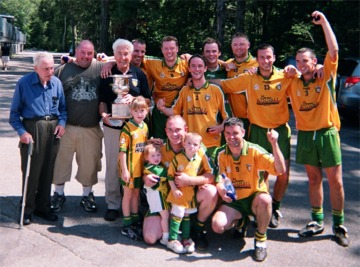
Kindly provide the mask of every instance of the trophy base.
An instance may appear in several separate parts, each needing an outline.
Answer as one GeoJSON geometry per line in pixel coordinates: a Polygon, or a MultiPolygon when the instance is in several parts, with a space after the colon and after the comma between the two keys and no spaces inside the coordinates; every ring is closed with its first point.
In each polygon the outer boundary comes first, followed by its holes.
{"type": "Polygon", "coordinates": [[[112,104],[112,117],[109,118],[111,119],[126,119],[130,118],[130,109],[129,105],[121,103],[116,103],[112,104]]]}

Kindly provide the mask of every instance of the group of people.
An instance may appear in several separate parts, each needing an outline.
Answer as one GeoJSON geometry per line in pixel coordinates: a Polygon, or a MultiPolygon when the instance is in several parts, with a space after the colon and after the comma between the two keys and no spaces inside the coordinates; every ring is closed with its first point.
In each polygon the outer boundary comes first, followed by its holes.
{"type": "Polygon", "coordinates": [[[117,39],[113,45],[114,61],[105,63],[94,60],[94,45],[85,39],[76,47],[74,59],[54,70],[54,61],[50,53],[40,52],[34,56],[34,72],[18,80],[11,108],[9,122],[19,134],[23,179],[25,181],[27,149],[30,142],[34,143],[34,151],[31,157],[29,180],[23,224],[31,224],[33,215],[55,222],[65,203],[65,183],[70,181],[73,157],[75,153],[78,170],[75,178],[83,185],[83,195],[79,204],[88,212],[97,212],[97,207],[92,188],[98,181],[97,172],[101,169],[102,141],[104,136],[106,165],[105,182],[105,198],[108,208],[103,216],[106,221],[115,221],[122,210],[123,220],[122,234],[134,239],[142,239],[148,244],[154,244],[158,241],[176,253],[192,253],[195,249],[206,250],[208,246],[205,230],[206,224],[210,220],[212,231],[220,234],[233,227],[239,237],[245,237],[250,215],[256,219],[255,248],[254,260],[263,261],[267,256],[266,243],[268,227],[278,228],[281,216],[280,205],[289,182],[290,140],[289,114],[287,96],[291,101],[298,131],[296,162],[305,166],[308,177],[312,221],[299,231],[299,236],[308,237],[322,233],[324,229],[322,170],[326,173],[329,182],[335,240],[342,246],[349,246],[348,232],[344,225],[344,196],[339,136],[340,122],[335,99],[335,84],[338,56],[338,44],[330,25],[322,12],[314,11],[312,15],[314,25],[322,25],[328,49],[323,68],[323,78],[313,77],[317,61],[314,52],[308,48],[299,49],[295,55],[299,76],[291,66],[282,71],[274,67],[275,57],[274,48],[269,44],[258,45],[255,58],[249,53],[250,43],[246,34],[238,33],[233,36],[231,43],[234,58],[224,61],[219,60],[221,53],[220,43],[210,37],[204,41],[202,55],[188,55],[183,59],[178,56],[178,42],[174,36],[165,36],[160,44],[164,59],[145,57],[146,45],[141,39],[129,40],[117,39]],[[113,80],[110,74],[130,74],[129,91],[121,100],[130,106],[131,119],[119,119],[112,117],[112,104],[117,96],[112,90],[113,80]],[[142,220],[139,212],[139,196],[143,186],[150,208],[142,220]],[[236,190],[236,200],[231,199],[223,183],[223,175],[230,178],[236,190]],[[268,179],[268,174],[277,176],[271,196],[268,179]],[[155,103],[149,116],[151,98],[155,103]],[[51,199],[51,183],[54,183],[54,193],[51,199]],[[99,126],[102,118],[103,129],[99,126]],[[181,228],[182,238],[178,237],[181,228]]]}

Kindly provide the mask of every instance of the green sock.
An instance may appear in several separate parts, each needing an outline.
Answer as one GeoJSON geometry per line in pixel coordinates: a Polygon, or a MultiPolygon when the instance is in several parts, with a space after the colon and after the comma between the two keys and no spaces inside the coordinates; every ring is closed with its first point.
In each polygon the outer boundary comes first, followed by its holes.
{"type": "Polygon", "coordinates": [[[335,210],[332,210],[333,225],[335,226],[342,225],[343,225],[344,221],[344,212],[343,210],[339,211],[335,210]]]}
{"type": "Polygon", "coordinates": [[[182,218],[177,217],[173,215],[170,220],[170,227],[169,236],[169,240],[177,240],[178,234],[180,227],[180,223],[181,225],[182,218]]]}
{"type": "Polygon", "coordinates": [[[324,217],[323,208],[321,207],[312,207],[311,216],[312,216],[312,220],[318,222],[319,224],[323,224],[324,217]]]}
{"type": "Polygon", "coordinates": [[[273,213],[275,210],[279,210],[280,208],[281,202],[277,201],[273,199],[272,203],[272,207],[273,213]]]}
{"type": "Polygon", "coordinates": [[[182,234],[182,238],[185,239],[189,239],[190,237],[190,225],[191,227],[190,219],[189,215],[185,215],[185,217],[183,217],[181,224],[182,234]]]}
{"type": "Polygon", "coordinates": [[[205,227],[205,222],[202,222],[197,219],[196,218],[194,225],[194,230],[197,232],[202,232],[205,227]]]}
{"type": "Polygon", "coordinates": [[[132,217],[130,216],[124,216],[123,219],[123,225],[124,227],[128,227],[128,226],[132,225],[132,217]]]}
{"type": "Polygon", "coordinates": [[[130,215],[132,219],[132,224],[136,224],[140,220],[139,213],[131,213],[131,215],[130,215]]]}
{"type": "Polygon", "coordinates": [[[267,240],[267,236],[266,232],[262,234],[263,233],[261,233],[257,230],[256,229],[255,238],[256,240],[260,242],[265,242],[267,240]]]}

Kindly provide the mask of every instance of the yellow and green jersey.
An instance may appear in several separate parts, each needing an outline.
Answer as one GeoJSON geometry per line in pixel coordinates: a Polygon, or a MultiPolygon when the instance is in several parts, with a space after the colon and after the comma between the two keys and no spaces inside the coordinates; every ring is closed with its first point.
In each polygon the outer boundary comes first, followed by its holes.
{"type": "MultiPolygon", "coordinates": [[[[143,122],[139,125],[132,120],[129,120],[121,130],[120,139],[120,147],[119,151],[126,153],[127,166],[130,173],[130,177],[135,178],[143,177],[142,176],[144,164],[144,158],[143,154],[147,139],[148,135],[148,129],[147,124],[143,122]]],[[[119,162],[119,172],[121,171],[121,167],[119,162]]]]}
{"type": "Polygon", "coordinates": [[[337,72],[338,60],[332,62],[329,54],[327,54],[324,63],[324,78],[320,80],[321,79],[316,78],[307,83],[305,83],[301,77],[293,80],[289,94],[291,101],[292,108],[294,112],[296,121],[296,126],[298,130],[309,131],[315,131],[324,128],[335,127],[339,132],[340,128],[340,120],[336,102],[336,98],[335,85],[337,72]]]}
{"type": "Polygon", "coordinates": [[[267,192],[267,187],[264,181],[263,172],[266,171],[273,175],[278,175],[275,168],[273,155],[269,153],[264,149],[258,145],[245,141],[239,158],[234,158],[228,146],[224,145],[217,150],[215,160],[218,168],[218,172],[216,178],[216,182],[222,182],[221,174],[224,174],[231,179],[237,194],[237,199],[242,199],[250,196],[254,193],[259,191],[262,192],[267,192]]]}
{"type": "Polygon", "coordinates": [[[164,59],[145,58],[143,62],[144,67],[146,71],[146,74],[150,76],[154,81],[153,99],[157,104],[158,99],[165,99],[165,105],[169,108],[173,103],[173,101],[178,94],[181,88],[186,84],[188,77],[188,66],[186,61],[178,58],[174,66],[172,67],[167,66],[164,59]]]}
{"type": "Polygon", "coordinates": [[[275,128],[286,123],[289,119],[289,113],[287,101],[287,91],[290,86],[292,79],[285,78],[283,71],[274,67],[270,78],[264,78],[259,71],[256,75],[252,75],[245,73],[233,78],[221,81],[221,86],[224,92],[229,94],[242,93],[246,93],[248,104],[248,117],[250,122],[264,128],[275,128]]]}
{"type": "Polygon", "coordinates": [[[163,195],[167,196],[168,195],[169,187],[167,179],[167,169],[162,166],[162,164],[156,165],[146,163],[144,167],[143,174],[145,175],[150,174],[154,174],[158,176],[160,180],[160,181],[153,186],[152,189],[160,191],[163,195]]]}
{"type": "Polygon", "coordinates": [[[210,127],[215,126],[221,123],[218,119],[219,113],[223,120],[232,115],[226,112],[224,94],[219,86],[206,82],[201,88],[197,89],[191,86],[186,86],[181,90],[172,107],[175,114],[180,115],[184,118],[188,126],[189,132],[196,132],[202,136],[202,141],[207,148],[221,145],[220,144],[221,138],[221,134],[214,135],[207,132],[207,128],[210,127]]]}
{"type": "MultiPolygon", "coordinates": [[[[213,170],[208,161],[206,157],[201,156],[200,154],[196,153],[193,158],[189,159],[183,151],[175,156],[172,161],[168,169],[168,179],[174,181],[176,172],[181,172],[193,177],[206,173],[213,173],[213,170]]],[[[167,200],[168,202],[179,205],[184,206],[187,208],[191,208],[194,202],[195,193],[194,186],[187,186],[179,188],[184,195],[180,198],[176,198],[171,191],[169,194],[167,200]]]]}
{"type": "MultiPolygon", "coordinates": [[[[234,116],[236,117],[243,118],[248,118],[247,113],[247,102],[245,94],[228,94],[227,96],[234,116]]],[[[227,72],[227,78],[232,78],[237,76],[241,74],[254,67],[258,67],[258,63],[256,59],[249,53],[247,59],[242,62],[237,62],[235,58],[229,59],[225,62],[228,63],[232,63],[236,65],[236,68],[231,70],[227,72]]]]}

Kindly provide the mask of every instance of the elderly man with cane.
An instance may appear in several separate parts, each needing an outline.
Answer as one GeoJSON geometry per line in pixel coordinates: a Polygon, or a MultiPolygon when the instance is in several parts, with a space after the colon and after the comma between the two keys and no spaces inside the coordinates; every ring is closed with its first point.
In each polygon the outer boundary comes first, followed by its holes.
{"type": "Polygon", "coordinates": [[[59,79],[53,76],[54,70],[54,60],[52,54],[45,52],[37,52],[34,57],[34,69],[35,71],[21,78],[17,83],[12,102],[10,112],[9,123],[19,135],[20,139],[19,145],[21,157],[21,166],[23,182],[23,206],[20,220],[20,224],[29,225],[32,221],[32,215],[34,215],[48,221],[57,221],[58,217],[50,211],[50,196],[54,165],[55,160],[59,146],[59,141],[65,131],[64,129],[67,117],[66,107],[62,84],[59,79]],[[33,147],[32,154],[29,145],[33,147]],[[28,160],[31,154],[31,160],[28,160]]]}

